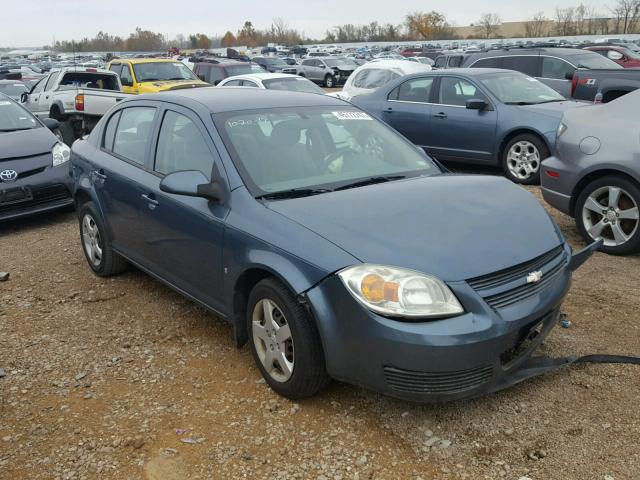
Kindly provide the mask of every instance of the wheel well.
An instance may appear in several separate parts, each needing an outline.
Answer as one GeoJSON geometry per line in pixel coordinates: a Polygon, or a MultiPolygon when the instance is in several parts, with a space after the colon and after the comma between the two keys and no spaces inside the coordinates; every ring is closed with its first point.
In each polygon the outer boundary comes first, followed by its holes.
{"type": "Polygon", "coordinates": [[[604,93],[602,102],[607,103],[627,94],[631,92],[631,90],[610,90],[605,93],[604,93]]]}
{"type": "Polygon", "coordinates": [[[526,129],[520,129],[512,132],[505,136],[501,143],[499,150],[499,154],[498,161],[502,162],[503,153],[508,143],[514,138],[519,135],[526,134],[533,135],[540,139],[547,147],[550,152],[551,150],[545,138],[538,133],[534,131],[526,129]]]}
{"type": "Polygon", "coordinates": [[[80,190],[76,192],[74,199],[75,207],[76,205],[76,210],[79,210],[82,205],[92,200],[89,194],[83,190],[80,190]]]}
{"type": "Polygon", "coordinates": [[[243,346],[248,340],[248,334],[245,321],[247,304],[250,293],[257,283],[266,278],[275,277],[270,271],[257,268],[246,270],[242,273],[236,282],[233,297],[233,319],[236,343],[238,347],[243,346]]]}
{"type": "Polygon", "coordinates": [[[58,105],[55,104],[51,106],[50,111],[50,117],[57,120],[62,120],[62,115],[60,109],[58,105]]]}
{"type": "Polygon", "coordinates": [[[570,208],[569,211],[575,219],[575,211],[577,199],[583,189],[590,183],[595,180],[608,176],[614,176],[626,179],[632,182],[640,188],[640,183],[633,177],[621,171],[610,169],[604,169],[591,172],[580,180],[573,189],[571,196],[570,208]]]}

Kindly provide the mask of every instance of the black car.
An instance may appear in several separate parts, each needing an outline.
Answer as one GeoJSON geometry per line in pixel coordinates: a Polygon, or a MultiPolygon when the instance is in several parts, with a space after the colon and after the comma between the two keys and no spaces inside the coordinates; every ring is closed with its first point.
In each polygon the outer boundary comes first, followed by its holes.
{"type": "Polygon", "coordinates": [[[560,93],[566,98],[571,98],[572,81],[573,75],[578,69],[599,70],[604,69],[621,69],[622,67],[614,62],[596,53],[578,49],[550,47],[552,48],[516,48],[464,54],[458,53],[442,55],[436,58],[434,68],[438,69],[449,68],[498,68],[518,71],[538,79],[560,93]]]}
{"type": "Polygon", "coordinates": [[[252,60],[255,63],[259,65],[266,71],[272,73],[281,73],[285,69],[291,65],[280,57],[253,57],[252,60]]]}
{"type": "Polygon", "coordinates": [[[201,80],[211,84],[216,85],[226,78],[233,76],[254,73],[264,73],[264,69],[257,64],[239,61],[218,59],[218,63],[213,63],[210,61],[199,62],[194,65],[193,70],[197,77],[201,80]]]}
{"type": "Polygon", "coordinates": [[[58,128],[58,121],[47,118],[41,121],[19,104],[4,94],[0,94],[0,220],[6,220],[72,205],[71,188],[72,184],[68,164],[70,149],[60,141],[58,137],[51,132],[58,128]]]}

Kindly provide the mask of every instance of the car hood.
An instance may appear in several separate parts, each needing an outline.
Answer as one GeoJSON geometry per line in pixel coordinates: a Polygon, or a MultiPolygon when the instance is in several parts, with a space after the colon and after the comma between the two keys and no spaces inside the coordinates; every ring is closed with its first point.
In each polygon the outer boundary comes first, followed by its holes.
{"type": "Polygon", "coordinates": [[[565,112],[572,109],[591,105],[583,102],[568,100],[566,101],[546,103],[535,105],[529,105],[517,106],[516,108],[524,113],[535,113],[554,118],[560,119],[565,112]]]}
{"type": "Polygon", "coordinates": [[[53,146],[57,141],[56,137],[47,128],[41,127],[36,129],[4,133],[0,133],[0,161],[18,158],[35,156],[50,153],[53,146]]]}
{"type": "Polygon", "coordinates": [[[530,260],[560,245],[563,241],[550,217],[535,198],[525,190],[500,177],[465,175],[438,175],[430,177],[415,178],[295,199],[272,201],[267,204],[269,208],[308,228],[363,262],[403,267],[435,275],[446,281],[458,281],[498,271],[530,260]]]}
{"type": "Polygon", "coordinates": [[[140,82],[140,93],[150,93],[169,90],[174,90],[186,88],[206,87],[211,85],[199,80],[173,80],[169,81],[140,82]]]}

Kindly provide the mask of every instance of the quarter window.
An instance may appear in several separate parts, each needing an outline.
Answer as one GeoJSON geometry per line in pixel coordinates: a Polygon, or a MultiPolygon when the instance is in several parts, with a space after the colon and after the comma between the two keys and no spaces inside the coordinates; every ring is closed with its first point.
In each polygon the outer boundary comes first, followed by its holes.
{"type": "Polygon", "coordinates": [[[214,158],[201,132],[195,123],[187,116],[171,111],[167,111],[164,117],[159,136],[155,162],[155,171],[165,175],[176,171],[193,170],[201,171],[207,178],[211,178],[211,173],[213,166],[214,158]]]}
{"type": "Polygon", "coordinates": [[[477,61],[470,66],[473,68],[502,68],[502,58],[498,57],[494,57],[492,58],[487,58],[481,59],[477,61]]]}
{"type": "Polygon", "coordinates": [[[542,62],[542,77],[545,78],[566,80],[568,75],[575,73],[575,68],[565,61],[557,58],[549,57],[543,57],[542,62]]]}
{"type": "Polygon", "coordinates": [[[430,101],[431,88],[433,83],[433,78],[420,78],[406,81],[399,87],[397,100],[404,101],[427,103],[430,101]]]}
{"type": "Polygon", "coordinates": [[[141,165],[144,165],[147,148],[151,134],[156,109],[151,107],[132,107],[123,109],[117,126],[113,148],[113,152],[125,158],[141,165]]]}

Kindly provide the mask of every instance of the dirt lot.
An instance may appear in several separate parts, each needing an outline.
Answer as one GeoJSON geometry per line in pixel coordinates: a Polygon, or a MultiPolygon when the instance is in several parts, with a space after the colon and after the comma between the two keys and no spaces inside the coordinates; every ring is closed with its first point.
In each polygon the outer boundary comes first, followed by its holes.
{"type": "MultiPolygon", "coordinates": [[[[247,348],[236,350],[229,326],[135,269],[115,279],[101,279],[90,273],[81,251],[76,218],[68,211],[0,227],[0,271],[10,271],[11,279],[0,286],[0,479],[83,478],[168,480],[197,478],[424,479],[446,478],[489,479],[640,479],[639,368],[625,365],[591,365],[574,367],[484,398],[438,406],[422,406],[395,400],[336,382],[316,398],[294,404],[277,396],[261,381],[247,348]]],[[[569,329],[556,328],[543,348],[544,353],[556,356],[600,352],[640,355],[640,257],[620,258],[597,254],[577,274],[564,308],[572,322],[569,329]]],[[[571,220],[553,213],[573,247],[583,247],[571,220]]]]}

